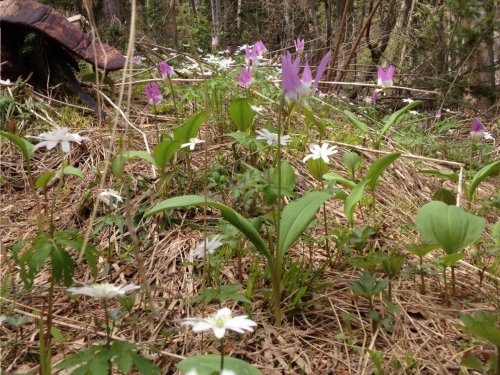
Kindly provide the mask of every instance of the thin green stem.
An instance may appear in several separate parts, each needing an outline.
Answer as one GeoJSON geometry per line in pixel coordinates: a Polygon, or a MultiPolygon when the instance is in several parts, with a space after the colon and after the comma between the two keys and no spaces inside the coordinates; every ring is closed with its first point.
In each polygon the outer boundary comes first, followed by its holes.
{"type": "Polygon", "coordinates": [[[220,352],[221,356],[220,363],[220,371],[222,372],[224,368],[224,341],[222,338],[220,341],[220,352]]]}
{"type": "MultiPolygon", "coordinates": [[[[105,315],[106,335],[106,347],[109,353],[111,345],[111,333],[107,303],[106,299],[103,299],[103,307],[105,315]]],[[[109,357],[108,362],[108,375],[112,375],[112,366],[111,357],[109,357]]]]}

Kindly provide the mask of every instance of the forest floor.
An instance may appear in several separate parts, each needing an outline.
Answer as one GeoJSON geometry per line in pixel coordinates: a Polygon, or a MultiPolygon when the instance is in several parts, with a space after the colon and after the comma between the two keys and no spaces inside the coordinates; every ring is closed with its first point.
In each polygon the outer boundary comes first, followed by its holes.
{"type": "MultiPolygon", "coordinates": [[[[209,335],[197,334],[179,323],[185,317],[206,315],[217,310],[221,304],[189,301],[205,286],[233,285],[252,302],[244,303],[229,299],[222,304],[250,317],[257,323],[256,331],[241,338],[229,333],[224,348],[226,355],[247,360],[265,374],[457,374],[465,370],[459,363],[468,352],[478,354],[486,360],[493,347],[462,332],[460,314],[478,311],[495,311],[500,303],[499,276],[482,273],[473,263],[473,246],[455,270],[456,290],[445,302],[441,271],[426,257],[425,295],[419,292],[418,258],[404,251],[407,245],[419,241],[414,225],[415,214],[442,184],[455,191],[458,184],[415,173],[421,169],[459,170],[459,164],[418,155],[387,143],[382,152],[399,151],[404,153],[385,173],[378,186],[375,219],[368,208],[356,211],[355,223],[376,226],[377,234],[367,239],[367,248],[406,254],[406,262],[400,274],[392,280],[392,302],[388,304],[386,293],[378,293],[373,302],[380,324],[372,324],[369,300],[355,295],[348,285],[359,278],[363,270],[347,264],[332,235],[329,244],[335,260],[327,268],[322,267],[328,258],[321,225],[314,226],[310,234],[291,249],[289,267],[297,267],[297,287],[306,286],[304,298],[296,300],[292,291],[283,303],[285,318],[280,328],[274,324],[269,299],[269,285],[257,271],[264,266],[260,257],[244,247],[241,266],[231,251],[226,251],[224,261],[207,271],[203,262],[192,261],[191,253],[204,236],[204,228],[209,222],[212,229],[219,216],[217,210],[185,209],[175,211],[166,225],[155,218],[140,218],[135,224],[155,312],[145,294],[139,292],[131,312],[120,309],[112,331],[114,339],[131,341],[139,345],[143,354],[164,370],[162,374],[176,374],[175,363],[188,356],[219,351],[209,335]],[[310,274],[312,269],[320,273],[315,279],[310,274]]],[[[1,372],[7,374],[36,374],[39,368],[39,315],[47,307],[50,273],[46,268],[38,274],[31,290],[26,290],[9,249],[16,241],[37,235],[35,202],[29,188],[21,157],[14,147],[2,142],[0,210],[1,214],[2,278],[1,313],[26,319],[18,326],[1,325],[1,372]]],[[[48,100],[51,114],[37,110],[41,117],[68,127],[73,131],[88,130],[89,141],[73,148],[67,159],[69,164],[82,170],[84,178],[67,178],[53,221],[59,229],[75,229],[83,233],[91,225],[95,226],[107,213],[100,206],[96,222],[90,224],[90,213],[99,193],[99,182],[111,138],[108,122],[104,123],[78,109],[71,110],[77,123],[72,123],[62,104],[48,100]]],[[[71,298],[62,286],[55,286],[53,322],[62,336],[53,341],[53,364],[57,364],[69,355],[102,341],[106,335],[100,303],[88,297],[71,298]]],[[[218,161],[230,171],[242,167],[235,157],[231,139],[221,137],[216,129],[203,125],[199,138],[207,140],[206,155],[202,147],[191,153],[190,171],[186,173],[185,159],[177,159],[178,170],[192,177],[170,185],[169,196],[204,192],[202,175],[218,161]]],[[[130,232],[108,225],[94,236],[92,242],[100,250],[98,282],[141,284],[137,263],[130,246],[130,232]],[[108,264],[108,250],[114,254],[108,264]]],[[[159,196],[150,164],[135,160],[125,165],[130,187],[128,204],[134,216],[159,201],[159,196]]],[[[129,118],[145,134],[151,148],[156,142],[156,131],[169,133],[178,123],[172,113],[153,116],[144,104],[134,103],[129,118]]],[[[296,170],[298,193],[317,186],[297,151],[284,149],[284,156],[296,170]]],[[[55,152],[37,152],[32,173],[36,176],[58,167],[61,158],[55,152]]],[[[347,226],[342,201],[332,200],[326,204],[329,230],[347,226]]],[[[364,157],[367,165],[382,153],[367,147],[362,140],[357,145],[331,141],[339,150],[339,155],[354,150],[364,157]]],[[[139,132],[125,129],[120,118],[117,139],[129,136],[129,150],[144,150],[144,140],[139,132]]],[[[79,263],[74,274],[74,285],[93,283],[94,279],[85,263],[79,263]]],[[[479,189],[479,196],[492,196],[499,185],[498,176],[484,182],[479,189]]],[[[343,174],[347,171],[338,156],[331,159],[330,170],[343,174]]],[[[209,191],[210,198],[226,201],[225,193],[209,191]]],[[[43,129],[39,127],[22,129],[23,134],[36,134],[43,129]]],[[[125,215],[125,204],[111,210],[114,215],[125,215]]],[[[51,198],[57,184],[53,182],[47,191],[51,198]]],[[[272,152],[264,151],[257,158],[268,159],[272,152]]],[[[119,309],[119,302],[110,302],[110,310],[119,309]]],[[[468,130],[454,135],[462,141],[468,130]]],[[[494,223],[497,219],[490,213],[489,222],[494,223]]]]}

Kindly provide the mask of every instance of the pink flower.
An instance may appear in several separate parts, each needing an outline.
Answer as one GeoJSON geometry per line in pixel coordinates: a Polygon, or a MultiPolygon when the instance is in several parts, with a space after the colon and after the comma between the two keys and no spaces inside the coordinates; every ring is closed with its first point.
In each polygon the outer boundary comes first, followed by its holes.
{"type": "Polygon", "coordinates": [[[144,89],[145,91],[146,97],[150,105],[157,105],[161,103],[162,99],[162,95],[156,83],[151,83],[147,85],[146,85],[144,89]]]}
{"type": "Polygon", "coordinates": [[[245,68],[243,68],[239,75],[238,80],[237,82],[238,86],[245,88],[249,87],[252,82],[252,74],[250,66],[245,68]]]}
{"type": "Polygon", "coordinates": [[[289,52],[286,52],[286,54],[281,56],[282,70],[282,80],[285,97],[288,102],[295,102],[300,104],[305,98],[313,95],[323,74],[326,69],[331,53],[329,51],[321,60],[317,68],[314,84],[311,89],[312,81],[312,74],[306,57],[305,66],[302,72],[302,78],[299,77],[299,66],[301,61],[300,56],[294,60],[289,52]]]}
{"type": "Polygon", "coordinates": [[[484,137],[485,133],[485,129],[481,122],[478,118],[474,118],[472,122],[471,132],[470,132],[472,140],[478,140],[484,137]]]}
{"type": "Polygon", "coordinates": [[[253,51],[254,49],[256,54],[258,56],[260,56],[266,52],[267,52],[267,49],[263,42],[260,40],[256,42],[253,47],[253,51]]]}
{"type": "Polygon", "coordinates": [[[301,39],[299,38],[295,40],[295,48],[297,53],[299,53],[303,52],[305,44],[304,39],[301,39]]]}
{"type": "Polygon", "coordinates": [[[258,58],[255,47],[251,47],[253,48],[251,49],[247,46],[245,50],[245,60],[247,65],[253,65],[257,64],[257,58],[258,58]]]}
{"type": "Polygon", "coordinates": [[[163,80],[164,80],[171,76],[172,72],[172,69],[170,65],[165,61],[162,61],[158,63],[158,68],[163,80]]]}
{"type": "Polygon", "coordinates": [[[211,41],[212,48],[213,46],[214,48],[218,46],[218,36],[212,36],[211,41]]]}
{"type": "Polygon", "coordinates": [[[137,55],[135,56],[133,56],[131,60],[133,62],[131,63],[137,64],[141,64],[144,59],[145,61],[145,58],[141,56],[137,55]]]}
{"type": "Polygon", "coordinates": [[[436,119],[440,119],[442,117],[442,113],[441,110],[437,110],[435,113],[435,117],[436,119]]]}
{"type": "Polygon", "coordinates": [[[395,72],[395,67],[391,65],[386,71],[380,66],[378,66],[377,75],[377,85],[380,87],[376,89],[372,95],[372,104],[376,104],[377,98],[380,92],[384,93],[387,89],[393,86],[393,76],[395,72]]]}

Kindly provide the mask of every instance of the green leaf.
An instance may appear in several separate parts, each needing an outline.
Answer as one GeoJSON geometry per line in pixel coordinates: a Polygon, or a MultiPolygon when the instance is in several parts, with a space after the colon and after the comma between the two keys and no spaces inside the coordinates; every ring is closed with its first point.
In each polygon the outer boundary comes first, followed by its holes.
{"type": "Polygon", "coordinates": [[[34,145],[30,142],[23,138],[17,136],[8,132],[0,131],[0,137],[3,137],[9,140],[17,146],[21,151],[26,161],[29,162],[34,151],[34,145]]]}
{"type": "Polygon", "coordinates": [[[230,117],[233,123],[239,131],[246,132],[251,128],[254,116],[256,114],[249,104],[246,98],[237,98],[232,101],[229,105],[229,111],[230,117]]]}
{"type": "Polygon", "coordinates": [[[382,269],[389,279],[393,279],[395,277],[399,274],[401,269],[405,262],[406,258],[402,256],[387,256],[382,259],[382,269]]]}
{"type": "Polygon", "coordinates": [[[484,367],[483,363],[476,355],[472,354],[466,354],[468,355],[464,356],[461,362],[461,366],[479,371],[482,371],[484,367]]]}
{"type": "Polygon", "coordinates": [[[111,346],[110,351],[110,355],[113,359],[113,360],[117,365],[120,371],[124,373],[128,373],[132,367],[134,351],[136,347],[134,344],[126,342],[114,341],[111,346]]]}
{"type": "MultiPolygon", "coordinates": [[[[220,370],[220,355],[199,355],[197,356],[189,357],[176,364],[176,367],[184,374],[185,374],[194,369],[198,375],[209,375],[218,374],[220,370]]],[[[225,356],[224,359],[224,369],[233,371],[238,375],[261,375],[260,371],[258,370],[250,364],[242,360],[225,356]]]]}
{"type": "MultiPolygon", "coordinates": [[[[208,199],[206,203],[207,206],[216,208],[220,210],[223,218],[243,233],[254,245],[259,252],[267,258],[271,259],[269,251],[265,242],[250,221],[246,219],[234,210],[227,206],[209,199],[208,199]]],[[[193,206],[205,206],[205,199],[203,196],[190,195],[171,198],[163,201],[150,208],[145,214],[145,218],[167,210],[177,208],[193,206]]]]}
{"type": "Polygon", "coordinates": [[[448,205],[456,205],[456,195],[452,192],[446,189],[442,188],[443,189],[439,189],[433,194],[432,199],[434,201],[440,201],[448,205]]]}
{"type": "Polygon", "coordinates": [[[126,151],[116,155],[112,160],[111,164],[111,168],[113,173],[117,178],[121,178],[123,173],[124,161],[135,158],[139,158],[149,162],[152,165],[158,168],[156,161],[153,156],[146,151],[126,151]]]}
{"type": "Polygon", "coordinates": [[[175,140],[179,141],[182,143],[187,143],[190,139],[198,137],[197,136],[200,128],[206,117],[206,112],[201,112],[190,117],[179,127],[175,129],[173,135],[175,140]]]}
{"type": "Polygon", "coordinates": [[[361,163],[362,159],[360,155],[358,153],[354,152],[345,152],[343,156],[343,162],[344,164],[351,173],[352,177],[355,173],[356,169],[358,168],[361,163]]]}
{"type": "Polygon", "coordinates": [[[479,337],[488,341],[496,347],[500,347],[500,329],[497,318],[494,314],[487,312],[476,312],[475,314],[462,316],[462,319],[464,323],[463,329],[467,332],[473,334],[479,337]]]}
{"type": "Polygon", "coordinates": [[[363,122],[358,119],[356,115],[349,111],[345,110],[344,110],[340,112],[343,113],[348,119],[351,123],[353,125],[359,129],[360,130],[367,133],[370,131],[370,128],[363,122]]]}
{"type": "Polygon", "coordinates": [[[367,185],[369,188],[374,189],[378,180],[380,176],[386,168],[396,160],[402,153],[394,153],[385,155],[374,161],[368,170],[365,176],[365,180],[367,180],[370,182],[367,185]]]}
{"type": "Polygon", "coordinates": [[[366,298],[370,298],[375,295],[381,292],[387,285],[389,281],[387,280],[377,280],[376,275],[368,271],[364,271],[359,280],[348,284],[348,287],[355,293],[366,298]]]}
{"type": "Polygon", "coordinates": [[[282,261],[287,251],[305,230],[323,203],[332,197],[332,195],[328,193],[319,191],[313,191],[307,193],[302,197],[288,204],[283,210],[281,216],[279,239],[278,254],[282,261]]]}
{"type": "Polygon", "coordinates": [[[281,190],[282,190],[281,194],[289,196],[293,195],[293,192],[295,188],[296,182],[295,172],[293,168],[288,161],[284,160],[285,161],[281,161],[281,168],[275,168],[270,168],[271,178],[271,182],[274,188],[278,193],[278,181],[279,173],[280,169],[281,169],[281,190]]]}
{"type": "Polygon", "coordinates": [[[354,187],[349,195],[346,199],[344,203],[344,213],[350,225],[353,223],[353,217],[354,211],[356,204],[363,198],[365,188],[371,180],[367,180],[362,182],[361,182],[354,187]]]}
{"type": "Polygon", "coordinates": [[[441,259],[442,263],[447,267],[451,266],[459,261],[464,258],[465,254],[462,252],[458,252],[443,256],[441,259]]]}
{"type": "Polygon", "coordinates": [[[459,176],[455,173],[450,171],[442,170],[419,170],[418,172],[424,175],[436,176],[445,179],[456,182],[458,182],[459,178],[459,176]]]}
{"type": "Polygon", "coordinates": [[[153,156],[157,165],[159,169],[163,171],[167,163],[171,162],[177,150],[180,148],[181,142],[177,140],[165,140],[160,143],[154,148],[153,152],[153,156]]]}
{"type": "Polygon", "coordinates": [[[500,159],[494,162],[487,165],[477,172],[472,179],[469,188],[468,195],[470,201],[481,182],[485,180],[487,177],[500,171],[500,159]]]}
{"type": "Polygon", "coordinates": [[[133,353],[132,357],[135,368],[142,374],[145,375],[154,375],[158,374],[162,372],[162,370],[151,361],[138,353],[133,353]]]}
{"type": "Polygon", "coordinates": [[[491,231],[493,240],[495,241],[495,245],[496,247],[500,247],[500,220],[498,220],[493,226],[491,231]]]}
{"type": "Polygon", "coordinates": [[[51,253],[52,272],[56,282],[64,281],[64,285],[70,285],[72,282],[73,273],[75,266],[74,262],[66,251],[55,247],[51,253]]]}
{"type": "Polygon", "coordinates": [[[323,175],[327,173],[328,171],[328,164],[324,162],[321,158],[317,159],[311,159],[307,160],[307,165],[308,169],[311,174],[317,181],[321,181],[323,177],[323,175]]]}
{"type": "Polygon", "coordinates": [[[401,119],[403,114],[421,104],[421,101],[414,101],[397,111],[392,114],[385,123],[382,129],[379,134],[379,137],[377,143],[379,144],[381,139],[386,132],[401,119]]]}
{"type": "Polygon", "coordinates": [[[36,179],[35,185],[39,188],[44,190],[48,187],[47,186],[50,181],[56,174],[55,172],[46,172],[42,174],[36,179]]]}
{"type": "Polygon", "coordinates": [[[312,112],[308,109],[304,107],[303,109],[304,111],[305,121],[306,125],[311,126],[316,126],[318,130],[319,136],[321,139],[324,138],[326,130],[326,126],[325,122],[320,119],[317,119],[312,112]]]}
{"type": "Polygon", "coordinates": [[[78,168],[71,166],[65,166],[63,169],[64,176],[65,175],[69,175],[78,177],[83,179],[84,176],[82,171],[78,168]]]}
{"type": "Polygon", "coordinates": [[[408,246],[407,245],[407,250],[413,254],[419,257],[423,257],[430,252],[440,247],[436,244],[423,244],[419,245],[413,244],[408,246]]]}
{"type": "Polygon", "coordinates": [[[453,254],[463,249],[478,239],[485,226],[485,219],[469,213],[459,207],[446,205],[444,202],[433,201],[422,207],[417,214],[416,219],[416,225],[423,241],[431,243],[438,243],[447,254],[453,254]]]}
{"type": "Polygon", "coordinates": [[[50,330],[51,332],[51,334],[55,341],[60,344],[64,343],[64,338],[61,332],[58,328],[53,325],[52,325],[50,330]]]}
{"type": "Polygon", "coordinates": [[[97,351],[102,347],[99,346],[94,346],[81,351],[76,353],[66,358],[61,362],[55,365],[55,369],[59,370],[71,368],[80,365],[89,361],[95,356],[97,351]]]}
{"type": "Polygon", "coordinates": [[[333,181],[334,183],[338,183],[352,190],[356,185],[356,183],[347,179],[340,175],[334,172],[330,172],[323,175],[323,179],[327,180],[328,181],[333,181]]]}

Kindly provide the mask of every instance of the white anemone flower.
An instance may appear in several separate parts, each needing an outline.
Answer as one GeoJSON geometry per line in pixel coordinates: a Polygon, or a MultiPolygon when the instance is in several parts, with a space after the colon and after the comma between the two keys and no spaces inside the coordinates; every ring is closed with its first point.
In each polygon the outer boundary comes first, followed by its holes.
{"type": "Polygon", "coordinates": [[[0,325],[2,325],[8,318],[8,317],[4,315],[0,315],[0,325]]]}
{"type": "Polygon", "coordinates": [[[321,158],[325,163],[329,163],[329,156],[331,156],[337,153],[338,151],[336,146],[329,147],[328,143],[323,143],[320,148],[320,146],[316,144],[312,144],[308,147],[311,153],[305,156],[303,160],[303,162],[305,162],[310,159],[316,160],[321,158]]]}
{"type": "Polygon", "coordinates": [[[196,145],[199,144],[204,143],[204,141],[197,138],[191,138],[188,143],[185,143],[180,146],[182,148],[189,147],[189,148],[191,151],[195,149],[196,145]]]}
{"type": "Polygon", "coordinates": [[[414,116],[416,116],[420,113],[418,111],[414,110],[410,110],[409,113],[414,116]]]}
{"type": "MultiPolygon", "coordinates": [[[[278,144],[278,135],[279,134],[270,132],[268,129],[262,128],[264,129],[258,130],[255,132],[259,135],[255,138],[257,139],[266,141],[268,145],[278,144]]],[[[285,147],[286,143],[290,141],[290,136],[288,135],[284,135],[280,137],[280,144],[285,147]]]]}
{"type": "Polygon", "coordinates": [[[183,320],[181,324],[191,325],[194,332],[200,332],[209,330],[213,330],[214,334],[217,339],[222,339],[225,335],[227,330],[231,330],[242,334],[246,331],[252,332],[257,323],[247,318],[247,315],[232,317],[232,311],[228,308],[223,308],[206,318],[187,318],[183,320]]]}
{"type": "Polygon", "coordinates": [[[111,198],[117,201],[118,202],[123,202],[123,197],[119,195],[120,194],[116,191],[112,189],[104,189],[106,190],[102,190],[99,194],[99,197],[102,201],[108,205],[112,204],[111,198]]]}
{"type": "Polygon", "coordinates": [[[44,133],[37,136],[27,136],[35,139],[42,141],[35,145],[34,150],[36,150],[42,147],[46,147],[48,151],[60,144],[62,149],[64,153],[69,153],[71,148],[70,145],[71,142],[75,142],[79,144],[83,141],[91,140],[87,137],[83,137],[76,133],[70,133],[68,128],[59,128],[52,132],[44,133]]]}
{"type": "Polygon", "coordinates": [[[217,248],[218,248],[224,244],[220,240],[222,236],[219,234],[212,236],[210,240],[207,238],[196,247],[192,255],[193,259],[201,259],[204,257],[205,251],[205,245],[206,247],[206,253],[209,254],[213,254],[217,248]]]}
{"type": "Polygon", "coordinates": [[[88,285],[81,287],[75,287],[67,288],[67,292],[73,295],[85,295],[93,297],[97,299],[109,299],[117,297],[124,297],[127,293],[132,292],[141,288],[140,286],[133,284],[121,286],[116,286],[107,282],[102,284],[94,284],[88,285]]]}
{"type": "Polygon", "coordinates": [[[402,99],[402,102],[410,104],[410,103],[414,102],[414,100],[410,98],[409,98],[402,99]]]}
{"type": "Polygon", "coordinates": [[[490,132],[486,132],[485,130],[483,137],[484,135],[484,139],[487,140],[494,140],[494,138],[490,132]]]}

